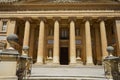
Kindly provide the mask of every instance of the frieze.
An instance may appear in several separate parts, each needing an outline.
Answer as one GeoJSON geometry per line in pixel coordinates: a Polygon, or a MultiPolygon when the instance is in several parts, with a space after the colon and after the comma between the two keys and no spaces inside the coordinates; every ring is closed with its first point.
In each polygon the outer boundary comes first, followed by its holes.
{"type": "Polygon", "coordinates": [[[78,3],[81,2],[79,3],[84,2],[88,2],[86,3],[91,2],[96,2],[94,3],[99,2],[97,3],[101,2],[105,3],[112,2],[120,2],[120,0],[0,0],[0,3],[19,3],[20,4],[29,3],[27,4],[32,3],[32,4],[36,3],[34,4],[38,3],[36,4],[41,3],[78,3]]]}
{"type": "Polygon", "coordinates": [[[49,10],[120,10],[120,4],[116,3],[116,0],[105,0],[105,2],[112,2],[110,3],[98,3],[101,2],[99,1],[104,2],[104,0],[38,0],[40,1],[36,0],[3,0],[1,1],[2,0],[0,0],[1,2],[0,3],[3,1],[4,2],[5,1],[9,3],[10,1],[13,2],[14,5],[8,4],[0,4],[0,9],[0,11],[41,11],[42,9],[42,11],[46,10],[44,11],[49,10]],[[87,3],[89,2],[94,2],[92,3],[87,3]],[[57,3],[59,4],[56,4],[57,3]]]}

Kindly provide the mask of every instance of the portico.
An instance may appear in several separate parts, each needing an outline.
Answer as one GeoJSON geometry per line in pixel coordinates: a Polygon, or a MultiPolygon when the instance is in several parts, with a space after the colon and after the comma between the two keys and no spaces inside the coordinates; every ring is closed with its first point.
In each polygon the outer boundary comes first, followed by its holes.
{"type": "MultiPolygon", "coordinates": [[[[23,42],[29,42],[25,45],[31,45],[30,48],[32,50],[29,50],[29,55],[34,58],[34,63],[45,64],[47,64],[48,60],[51,60],[51,63],[56,64],[61,64],[65,65],[72,64],[80,64],[81,61],[84,64],[101,64],[102,60],[102,56],[103,58],[106,52],[105,45],[105,44],[108,45],[107,42],[107,36],[105,28],[107,27],[105,21],[103,22],[99,21],[99,18],[92,19],[94,18],[90,17],[79,18],[75,17],[68,17],[68,19],[64,19],[61,17],[54,17],[50,19],[49,19],[46,17],[40,17],[42,18],[34,19],[31,18],[31,20],[28,26],[28,21],[23,20],[19,19],[17,19],[17,22],[24,22],[25,24],[25,26],[17,26],[19,27],[23,27],[24,29],[24,34],[22,35],[19,34],[21,33],[17,33],[18,36],[26,36],[27,39],[24,38],[23,42]],[[28,40],[31,39],[32,39],[32,41],[28,40]],[[30,28],[25,28],[28,27],[30,28]],[[34,37],[34,41],[33,39],[34,37]],[[34,44],[32,45],[30,44],[34,44]],[[33,47],[33,51],[32,49],[33,47]],[[103,45],[105,46],[102,46],[103,45]]],[[[21,29],[17,28],[17,32],[20,32],[20,30],[21,29]]],[[[23,47],[24,45],[26,43],[23,43],[23,47]]],[[[108,19],[106,18],[106,20],[110,20],[108,19]]]]}
{"type": "Polygon", "coordinates": [[[29,5],[25,4],[28,2],[19,3],[22,5],[16,6],[19,4],[15,3],[15,6],[19,9],[16,13],[14,7],[12,10],[6,7],[1,7],[0,18],[0,22],[1,28],[0,26],[1,36],[8,34],[14,33],[18,35],[19,39],[19,46],[15,46],[22,54],[22,47],[24,46],[28,46],[30,47],[28,56],[29,55],[33,58],[33,62],[39,64],[59,64],[63,65],[80,64],[90,64],[101,65],[103,60],[107,55],[106,46],[110,45],[114,46],[115,50],[114,55],[119,56],[120,54],[120,47],[119,42],[120,44],[119,35],[119,30],[120,20],[118,16],[120,16],[120,12],[111,10],[112,9],[116,9],[119,5],[114,3],[112,8],[110,5],[104,4],[94,4],[95,8],[91,7],[92,3],[86,5],[80,3],[76,3],[68,2],[70,3],[65,2],[65,4],[61,3],[57,5],[53,4],[55,3],[45,4],[29,3],[29,5]],[[4,24],[6,20],[7,24],[7,31],[5,32],[2,31],[3,27],[3,22],[4,24]],[[6,8],[12,12],[9,13],[1,10],[5,8],[6,8]],[[29,8],[31,4],[34,7],[29,8]],[[104,10],[103,6],[107,9],[109,10],[104,10]],[[13,26],[11,29],[11,25],[13,26]],[[73,6],[75,7],[70,7],[73,6]]]}

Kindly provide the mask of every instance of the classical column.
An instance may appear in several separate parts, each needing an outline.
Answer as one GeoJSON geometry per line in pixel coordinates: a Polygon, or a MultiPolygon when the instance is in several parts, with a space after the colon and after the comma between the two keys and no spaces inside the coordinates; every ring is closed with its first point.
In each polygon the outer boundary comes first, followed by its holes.
{"type": "Polygon", "coordinates": [[[31,57],[33,57],[34,53],[33,55],[34,51],[35,48],[34,47],[35,35],[35,29],[36,28],[32,27],[31,32],[32,34],[30,36],[30,42],[29,55],[31,57]]]}
{"type": "Polygon", "coordinates": [[[44,38],[45,27],[44,18],[41,18],[40,21],[39,34],[38,45],[37,58],[37,63],[43,64],[41,63],[43,63],[43,59],[44,55],[43,57],[44,51],[44,42],[45,38],[44,40],[45,36],[44,38]]]}
{"type": "Polygon", "coordinates": [[[120,20],[117,20],[115,21],[116,25],[116,30],[117,32],[116,31],[117,35],[118,47],[118,56],[120,56],[120,20]]]}
{"type": "Polygon", "coordinates": [[[96,51],[97,59],[97,63],[98,65],[102,64],[102,59],[101,46],[101,39],[100,41],[101,37],[100,39],[100,33],[99,26],[95,24],[96,28],[95,26],[95,43],[96,51]]]}
{"type": "Polygon", "coordinates": [[[107,39],[106,34],[105,23],[103,19],[101,19],[100,22],[100,28],[101,40],[102,52],[102,59],[104,59],[108,54],[106,49],[107,47],[107,39]]]}
{"type": "Polygon", "coordinates": [[[3,22],[0,18],[0,31],[2,31],[3,22]]]}
{"type": "Polygon", "coordinates": [[[90,27],[90,23],[88,19],[86,19],[85,24],[85,37],[86,41],[85,39],[86,43],[86,57],[87,59],[86,63],[88,64],[92,64],[93,63],[92,58],[92,52],[91,39],[91,34],[90,27]]]}
{"type": "MultiPolygon", "coordinates": [[[[16,23],[16,19],[11,19],[7,21],[7,27],[6,31],[7,29],[6,33],[7,31],[7,36],[11,34],[14,34],[15,32],[16,23]]],[[[7,44],[7,48],[11,47],[10,46],[8,42],[7,44]]]]}
{"type": "Polygon", "coordinates": [[[76,50],[75,37],[75,22],[74,21],[76,20],[71,18],[70,21],[70,64],[76,63],[76,50]]]}
{"type": "MultiPolygon", "coordinates": [[[[25,25],[24,34],[23,46],[28,46],[29,48],[29,42],[30,30],[30,24],[29,20],[26,19],[25,25]]],[[[22,52],[23,54],[25,53],[23,52],[22,52]]]]}
{"type": "Polygon", "coordinates": [[[55,19],[54,28],[54,39],[53,52],[53,63],[59,63],[59,23],[58,19],[55,19]]]}

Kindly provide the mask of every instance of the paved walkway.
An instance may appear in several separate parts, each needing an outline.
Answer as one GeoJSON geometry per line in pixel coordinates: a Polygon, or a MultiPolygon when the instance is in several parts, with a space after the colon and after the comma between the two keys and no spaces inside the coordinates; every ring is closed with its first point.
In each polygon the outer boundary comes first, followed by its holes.
{"type": "MultiPolygon", "coordinates": [[[[65,80],[69,79],[70,80],[70,79],[75,80],[84,80],[82,79],[86,80],[90,80],[89,79],[93,80],[93,78],[96,80],[106,80],[104,74],[104,70],[102,66],[80,66],[82,67],[78,66],[52,66],[54,67],[48,66],[35,66],[37,67],[33,67],[32,70],[32,78],[37,78],[35,79],[40,78],[44,79],[47,78],[51,80],[52,79],[61,79],[59,80],[67,79],[65,80]]],[[[40,80],[42,79],[37,79],[40,80]]]]}

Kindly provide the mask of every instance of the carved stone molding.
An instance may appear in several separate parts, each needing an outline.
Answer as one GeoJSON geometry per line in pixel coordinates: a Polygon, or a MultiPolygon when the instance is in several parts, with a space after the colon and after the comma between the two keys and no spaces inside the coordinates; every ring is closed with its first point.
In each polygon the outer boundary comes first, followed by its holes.
{"type": "Polygon", "coordinates": [[[32,18],[30,17],[24,17],[23,20],[26,21],[32,22],[32,18]]]}
{"type": "Polygon", "coordinates": [[[91,22],[92,21],[92,17],[86,16],[88,17],[83,17],[83,22],[87,21],[91,22]]]}
{"type": "Polygon", "coordinates": [[[68,22],[74,21],[74,22],[78,19],[75,17],[69,17],[68,20],[68,22]]]}
{"type": "Polygon", "coordinates": [[[114,20],[120,20],[120,17],[114,17],[114,20]]]}
{"type": "Polygon", "coordinates": [[[38,20],[40,21],[44,21],[46,23],[47,22],[47,18],[45,17],[39,17],[38,20]]]}
{"type": "Polygon", "coordinates": [[[61,20],[61,17],[53,17],[53,20],[56,21],[56,20],[59,21],[61,20]]]}
{"type": "Polygon", "coordinates": [[[107,17],[99,17],[97,21],[98,22],[102,21],[106,21],[107,19],[107,17]]]}

